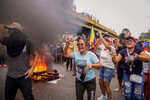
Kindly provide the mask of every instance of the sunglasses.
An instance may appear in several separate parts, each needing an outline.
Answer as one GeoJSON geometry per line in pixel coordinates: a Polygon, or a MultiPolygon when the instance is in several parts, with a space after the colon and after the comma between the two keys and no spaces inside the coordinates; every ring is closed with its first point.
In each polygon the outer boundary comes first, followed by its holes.
{"type": "Polygon", "coordinates": [[[132,39],[130,39],[125,41],[128,43],[129,42],[134,42],[134,40],[132,39]]]}
{"type": "Polygon", "coordinates": [[[82,46],[85,44],[83,43],[79,44],[76,45],[79,46],[81,45],[82,46]]]}

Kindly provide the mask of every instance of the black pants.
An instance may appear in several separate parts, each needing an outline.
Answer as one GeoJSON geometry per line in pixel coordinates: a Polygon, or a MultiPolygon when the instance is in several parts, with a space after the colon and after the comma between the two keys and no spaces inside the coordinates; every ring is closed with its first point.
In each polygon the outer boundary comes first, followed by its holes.
{"type": "Polygon", "coordinates": [[[120,63],[118,63],[117,68],[117,74],[119,82],[121,80],[123,80],[124,72],[124,65],[120,63]]]}
{"type": "Polygon", "coordinates": [[[32,94],[32,80],[30,78],[26,79],[25,80],[25,76],[18,78],[12,78],[8,76],[7,76],[6,80],[5,89],[5,100],[14,100],[16,95],[16,93],[18,89],[19,88],[22,93],[25,100],[34,100],[34,98],[32,94]]]}
{"type": "Polygon", "coordinates": [[[3,64],[1,65],[6,64],[6,59],[7,61],[6,55],[0,55],[0,64],[3,64]]]}
{"type": "Polygon", "coordinates": [[[88,100],[95,100],[95,96],[96,86],[96,79],[95,78],[87,82],[83,82],[77,79],[76,80],[76,100],[83,100],[83,96],[86,88],[87,90],[88,100]]]}
{"type": "Polygon", "coordinates": [[[75,59],[72,59],[72,65],[74,74],[76,74],[76,66],[75,59]]]}
{"type": "Polygon", "coordinates": [[[68,58],[66,59],[67,63],[67,70],[69,66],[69,62],[71,67],[70,69],[72,69],[72,58],[68,58]]]}

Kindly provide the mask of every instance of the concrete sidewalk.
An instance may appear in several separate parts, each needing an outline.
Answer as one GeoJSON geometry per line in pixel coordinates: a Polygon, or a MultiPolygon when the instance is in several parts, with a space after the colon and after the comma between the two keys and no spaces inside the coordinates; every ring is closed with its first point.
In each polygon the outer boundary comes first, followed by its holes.
{"type": "MultiPolygon", "coordinates": [[[[62,76],[63,74],[65,78],[58,81],[57,84],[49,84],[46,82],[42,82],[34,83],[33,81],[33,94],[35,98],[35,100],[76,100],[75,91],[75,76],[72,76],[73,72],[72,71],[66,72],[66,70],[65,66],[62,65],[64,64],[53,64],[53,69],[56,69],[62,76]]],[[[7,68],[2,67],[1,69],[0,67],[0,100],[5,100],[4,94],[5,82],[7,68]]],[[[112,100],[124,100],[124,98],[121,94],[123,93],[121,92],[113,92],[114,89],[118,87],[118,83],[116,73],[115,75],[116,77],[113,78],[111,82],[112,96],[112,100]]],[[[101,97],[101,93],[98,83],[98,81],[99,72],[96,68],[95,70],[96,80],[97,85],[96,90],[96,100],[100,95],[101,97]]],[[[24,100],[22,95],[19,89],[18,91],[15,100],[24,100]]],[[[87,100],[87,94],[85,90],[84,100],[87,100]]]]}

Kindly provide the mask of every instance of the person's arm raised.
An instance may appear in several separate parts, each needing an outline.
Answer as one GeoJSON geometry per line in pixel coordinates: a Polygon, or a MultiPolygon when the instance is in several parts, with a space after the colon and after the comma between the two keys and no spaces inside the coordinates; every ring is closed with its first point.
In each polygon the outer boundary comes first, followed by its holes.
{"type": "Polygon", "coordinates": [[[72,58],[71,54],[66,52],[68,51],[68,48],[70,43],[69,40],[66,40],[66,45],[63,51],[63,56],[67,58],[72,58]]]}
{"type": "Polygon", "coordinates": [[[115,42],[114,46],[115,48],[119,47],[119,39],[115,38],[115,42]]]}
{"type": "Polygon", "coordinates": [[[100,41],[101,39],[106,48],[110,50],[111,52],[111,46],[107,43],[108,42],[104,40],[106,39],[103,38],[102,32],[99,32],[100,41]]]}
{"type": "Polygon", "coordinates": [[[99,46],[100,40],[101,39],[97,39],[96,43],[94,44],[94,48],[95,47],[99,46]]]}

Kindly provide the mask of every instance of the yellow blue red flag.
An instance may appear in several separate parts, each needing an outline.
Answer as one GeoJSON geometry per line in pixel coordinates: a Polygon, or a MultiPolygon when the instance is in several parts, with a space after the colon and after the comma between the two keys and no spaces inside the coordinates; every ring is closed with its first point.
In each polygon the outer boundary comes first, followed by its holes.
{"type": "Polygon", "coordinates": [[[81,37],[84,39],[86,39],[86,35],[84,34],[83,33],[81,37]]]}
{"type": "Polygon", "coordinates": [[[96,43],[96,40],[94,30],[92,25],[90,36],[89,40],[90,42],[91,43],[96,43]]]}

